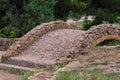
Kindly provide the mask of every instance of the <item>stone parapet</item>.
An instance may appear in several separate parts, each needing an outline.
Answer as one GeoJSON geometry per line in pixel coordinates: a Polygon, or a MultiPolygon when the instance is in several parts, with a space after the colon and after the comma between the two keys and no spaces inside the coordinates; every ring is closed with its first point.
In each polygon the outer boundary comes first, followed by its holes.
{"type": "Polygon", "coordinates": [[[81,41],[81,45],[79,47],[80,52],[83,53],[88,53],[90,50],[91,49],[97,45],[98,44],[106,40],[113,39],[120,40],[120,28],[115,25],[109,24],[101,24],[99,25],[91,27],[87,32],[86,30],[86,32],[83,36],[84,39],[81,41]]]}
{"type": "Polygon", "coordinates": [[[49,32],[60,29],[78,29],[72,25],[70,25],[64,22],[60,21],[54,21],[52,22],[46,23],[42,23],[42,24],[37,26],[30,31],[22,37],[17,40],[19,41],[17,41],[13,44],[10,46],[8,50],[4,52],[3,57],[6,58],[12,56],[14,56],[20,53],[24,50],[27,49],[28,46],[30,45],[40,37],[44,35],[49,32]]]}

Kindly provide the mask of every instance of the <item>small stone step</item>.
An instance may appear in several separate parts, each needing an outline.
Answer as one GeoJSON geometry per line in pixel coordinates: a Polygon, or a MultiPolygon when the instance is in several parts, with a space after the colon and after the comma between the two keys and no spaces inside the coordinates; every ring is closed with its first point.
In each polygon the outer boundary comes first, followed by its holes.
{"type": "Polygon", "coordinates": [[[40,62],[35,61],[37,62],[33,61],[35,62],[27,60],[29,58],[26,58],[25,56],[28,56],[26,55],[24,56],[23,57],[25,57],[25,58],[26,60],[25,60],[21,57],[20,57],[17,59],[13,57],[7,59],[5,62],[7,64],[15,65],[20,66],[31,68],[35,68],[38,67],[43,68],[47,68],[52,66],[56,64],[57,63],[53,60],[44,60],[40,59],[42,60],[35,58],[37,57],[28,57],[32,59],[31,60],[34,58],[35,59],[39,61],[40,62]]]}
{"type": "Polygon", "coordinates": [[[0,63],[0,69],[11,70],[12,69],[16,69],[26,71],[32,71],[32,72],[36,70],[34,68],[30,68],[18,66],[9,64],[0,63]]]}

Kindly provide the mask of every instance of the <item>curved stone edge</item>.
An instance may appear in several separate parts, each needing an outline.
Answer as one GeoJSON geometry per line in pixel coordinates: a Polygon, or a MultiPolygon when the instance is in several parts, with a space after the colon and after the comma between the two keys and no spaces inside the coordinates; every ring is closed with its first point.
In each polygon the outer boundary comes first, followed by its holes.
{"type": "Polygon", "coordinates": [[[19,39],[15,38],[10,38],[12,39],[4,38],[0,38],[0,50],[3,51],[7,50],[10,46],[11,45],[16,41],[19,39]]]}
{"type": "Polygon", "coordinates": [[[75,26],[71,25],[68,24],[62,21],[54,21],[47,23],[43,23],[37,26],[30,31],[22,37],[17,40],[19,41],[17,41],[9,47],[9,49],[3,53],[2,58],[6,58],[17,55],[18,54],[24,50],[31,44],[40,37],[44,35],[49,32],[60,29],[77,29],[75,26]]]}
{"type": "Polygon", "coordinates": [[[99,24],[101,25],[97,25],[90,28],[84,35],[84,40],[80,42],[82,43],[79,47],[80,53],[87,53],[92,49],[98,44],[106,40],[113,39],[120,40],[120,27],[117,26],[113,24],[99,24]]]}
{"type": "Polygon", "coordinates": [[[106,40],[112,39],[119,40],[120,40],[120,36],[116,35],[106,35],[108,36],[103,36],[99,39],[98,39],[93,43],[92,47],[94,47],[98,44],[106,40]]]}

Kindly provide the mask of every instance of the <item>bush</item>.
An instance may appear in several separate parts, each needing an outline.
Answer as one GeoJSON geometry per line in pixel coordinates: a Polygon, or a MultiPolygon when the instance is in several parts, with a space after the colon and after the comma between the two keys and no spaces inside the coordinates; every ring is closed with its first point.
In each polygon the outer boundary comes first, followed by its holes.
{"type": "Polygon", "coordinates": [[[102,9],[97,9],[95,15],[96,15],[96,19],[95,20],[97,24],[99,24],[103,22],[104,21],[108,21],[108,23],[114,23],[118,21],[117,19],[117,15],[118,13],[117,12],[113,13],[110,12],[110,10],[102,9]]]}
{"type": "Polygon", "coordinates": [[[69,12],[66,19],[81,19],[79,18],[84,15],[81,14],[76,12],[70,11],[69,12]]]}
{"type": "Polygon", "coordinates": [[[88,20],[83,23],[83,30],[88,30],[91,26],[100,24],[104,23],[105,24],[113,23],[111,24],[115,23],[119,23],[120,19],[119,18],[120,14],[119,16],[118,12],[110,13],[112,12],[108,9],[101,9],[103,8],[93,9],[92,8],[90,9],[88,14],[91,15],[95,15],[96,16],[95,20],[91,21],[88,20]]]}
{"type": "Polygon", "coordinates": [[[52,20],[54,19],[53,10],[55,3],[56,5],[56,0],[8,0],[10,1],[6,0],[0,0],[0,19],[1,17],[0,24],[1,28],[0,29],[1,29],[0,33],[6,35],[1,37],[12,37],[10,36],[12,35],[8,33],[12,31],[11,30],[15,29],[15,36],[12,36],[13,37],[20,37],[30,30],[31,29],[37,25],[43,22],[47,22],[52,20]],[[5,29],[6,31],[8,27],[9,30],[11,31],[9,31],[4,34],[3,32],[5,29]]]}
{"type": "Polygon", "coordinates": [[[17,37],[17,34],[19,30],[18,29],[11,26],[7,26],[1,29],[0,30],[0,36],[3,37],[12,38],[17,37]]]}
{"type": "Polygon", "coordinates": [[[66,20],[71,14],[71,12],[75,14],[72,16],[76,17],[79,17],[79,19],[82,13],[83,15],[86,11],[86,10],[89,6],[92,0],[57,0],[57,2],[55,6],[55,10],[54,13],[56,18],[58,19],[62,19],[66,20]]]}
{"type": "Polygon", "coordinates": [[[82,29],[84,30],[88,30],[93,24],[94,26],[93,22],[95,21],[90,20],[86,20],[88,21],[85,21],[82,23],[83,27],[82,29]]]}

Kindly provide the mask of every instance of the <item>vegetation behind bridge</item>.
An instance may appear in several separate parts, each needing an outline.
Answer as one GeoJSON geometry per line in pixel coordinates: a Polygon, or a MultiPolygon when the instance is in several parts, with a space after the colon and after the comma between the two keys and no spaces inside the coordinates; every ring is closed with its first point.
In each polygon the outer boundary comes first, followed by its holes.
{"type": "Polygon", "coordinates": [[[91,22],[87,21],[86,20],[85,26],[88,28],[93,25],[100,24],[104,22],[109,23],[120,23],[120,1],[118,0],[81,0],[0,0],[0,36],[9,38],[20,37],[26,33],[30,30],[37,25],[44,22],[48,22],[52,20],[57,20],[59,19],[66,20],[70,18],[74,19],[79,18],[84,15],[94,15],[96,16],[95,20],[91,22]]]}

